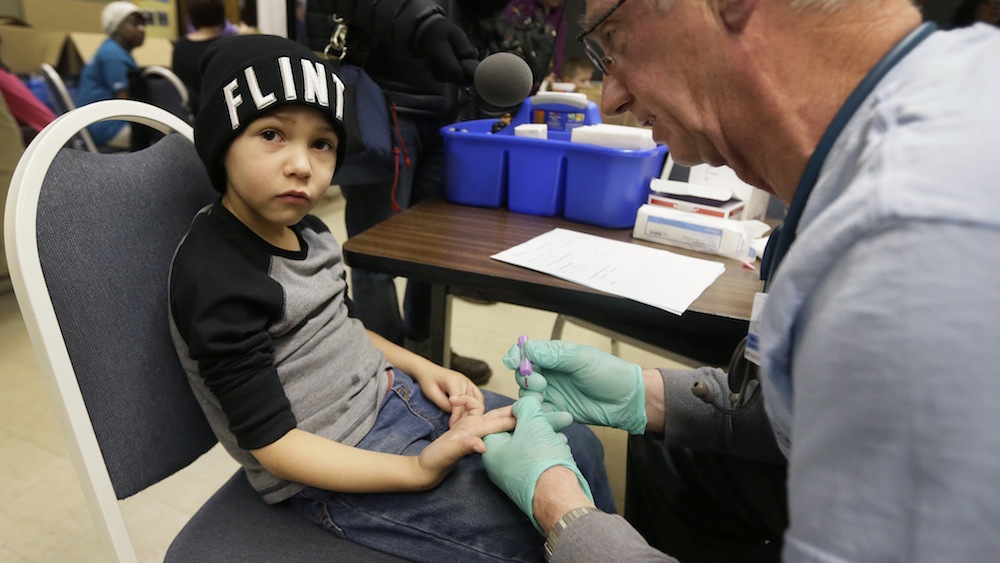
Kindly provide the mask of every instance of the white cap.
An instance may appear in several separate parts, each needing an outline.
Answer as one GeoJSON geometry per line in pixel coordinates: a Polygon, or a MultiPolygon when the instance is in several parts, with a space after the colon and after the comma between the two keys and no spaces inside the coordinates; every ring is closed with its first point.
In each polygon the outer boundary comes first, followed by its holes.
{"type": "Polygon", "coordinates": [[[123,21],[133,13],[138,13],[139,11],[136,5],[131,2],[125,1],[115,1],[108,4],[102,12],[102,28],[105,33],[110,36],[116,32],[123,21]]]}

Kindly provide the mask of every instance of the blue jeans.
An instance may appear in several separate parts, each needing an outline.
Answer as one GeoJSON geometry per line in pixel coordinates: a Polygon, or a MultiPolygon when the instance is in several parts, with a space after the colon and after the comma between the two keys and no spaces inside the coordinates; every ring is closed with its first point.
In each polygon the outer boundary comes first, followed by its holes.
{"type": "MultiPolygon", "coordinates": [[[[308,488],[291,499],[292,504],[308,518],[331,532],[350,541],[415,561],[541,561],[543,557],[543,538],[516,505],[489,480],[479,454],[464,457],[440,485],[430,491],[409,493],[340,493],[308,488]]],[[[357,447],[368,450],[403,455],[418,455],[429,443],[448,429],[448,415],[424,397],[418,385],[404,373],[395,369],[393,386],[384,400],[375,425],[357,447]]],[[[565,431],[580,469],[590,483],[597,505],[603,510],[614,513],[615,507],[603,463],[603,448],[591,431],[582,425],[573,425],[565,431]]],[[[487,410],[512,403],[511,398],[485,391],[487,410]]]]}
{"type": "MultiPolygon", "coordinates": [[[[393,276],[352,268],[351,273],[352,299],[354,303],[354,313],[367,328],[400,345],[404,345],[404,337],[418,342],[429,338],[431,284],[408,279],[401,316],[393,276]]],[[[444,189],[444,161],[443,140],[438,130],[444,124],[439,119],[399,114],[398,129],[403,139],[411,166],[405,166],[403,153],[399,155],[399,176],[395,198],[401,209],[405,209],[423,200],[442,196],[444,189]]],[[[346,199],[345,220],[348,237],[354,236],[395,215],[391,203],[392,180],[385,183],[340,186],[346,199]]]]}

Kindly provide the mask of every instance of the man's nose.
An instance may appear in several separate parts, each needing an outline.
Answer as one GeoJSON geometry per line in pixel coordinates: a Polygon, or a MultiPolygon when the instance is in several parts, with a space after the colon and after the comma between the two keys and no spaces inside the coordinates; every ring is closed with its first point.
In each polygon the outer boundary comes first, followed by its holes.
{"type": "Polygon", "coordinates": [[[616,116],[624,113],[628,110],[632,99],[630,94],[620,81],[611,74],[608,74],[603,77],[602,86],[601,110],[604,115],[611,116],[616,116]]]}

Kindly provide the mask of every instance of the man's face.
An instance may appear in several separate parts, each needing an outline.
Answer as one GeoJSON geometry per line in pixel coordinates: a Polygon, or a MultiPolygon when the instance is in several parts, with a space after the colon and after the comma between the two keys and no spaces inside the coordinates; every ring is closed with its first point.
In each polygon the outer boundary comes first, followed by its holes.
{"type": "MultiPolygon", "coordinates": [[[[727,164],[721,147],[724,143],[715,110],[725,95],[716,44],[720,43],[717,19],[713,18],[707,0],[675,0],[665,8],[657,8],[651,0],[628,0],[592,32],[613,62],[603,82],[602,111],[610,116],[630,110],[641,123],[651,126],[656,140],[667,144],[676,161],[685,164],[708,163],[714,165],[727,164]]],[[[615,4],[615,0],[587,0],[586,22],[596,21],[615,4]]]]}
{"type": "Polygon", "coordinates": [[[145,21],[143,16],[139,13],[132,13],[119,25],[116,35],[120,43],[126,50],[130,51],[142,45],[145,37],[145,21]]]}

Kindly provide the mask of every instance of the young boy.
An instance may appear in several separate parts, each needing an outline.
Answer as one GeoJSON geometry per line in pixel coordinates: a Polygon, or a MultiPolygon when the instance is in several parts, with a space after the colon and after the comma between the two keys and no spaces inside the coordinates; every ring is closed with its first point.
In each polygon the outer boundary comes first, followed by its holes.
{"type": "Polygon", "coordinates": [[[560,70],[560,81],[564,83],[570,83],[574,85],[575,91],[579,91],[591,85],[591,81],[594,71],[593,65],[587,58],[576,56],[572,56],[565,59],[560,70]]]}
{"type": "MultiPolygon", "coordinates": [[[[340,249],[326,227],[309,212],[324,194],[345,152],[344,85],[324,62],[295,42],[273,36],[242,36],[218,40],[202,58],[202,108],[195,122],[195,146],[222,198],[199,212],[175,255],[169,279],[171,329],[178,352],[198,400],[221,443],[242,464],[252,485],[268,503],[290,501],[307,517],[348,540],[415,560],[540,560],[543,540],[513,503],[490,483],[477,453],[485,451],[482,436],[514,427],[509,398],[482,392],[462,374],[438,366],[366,330],[351,314],[340,249]]],[[[599,444],[589,430],[577,428],[565,432],[600,507],[614,511],[599,444]]]]}

